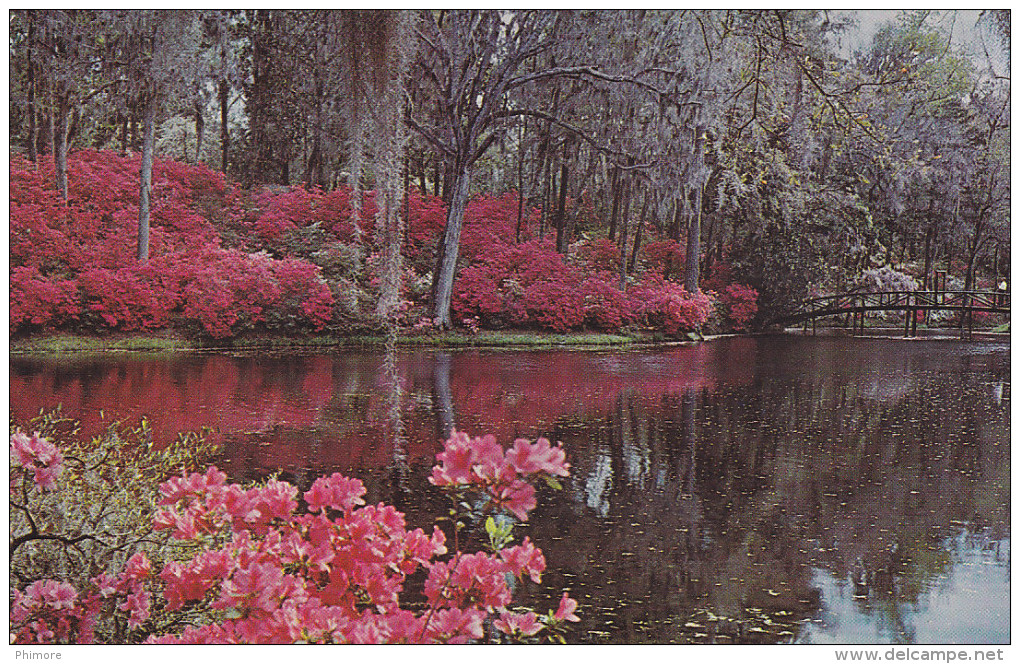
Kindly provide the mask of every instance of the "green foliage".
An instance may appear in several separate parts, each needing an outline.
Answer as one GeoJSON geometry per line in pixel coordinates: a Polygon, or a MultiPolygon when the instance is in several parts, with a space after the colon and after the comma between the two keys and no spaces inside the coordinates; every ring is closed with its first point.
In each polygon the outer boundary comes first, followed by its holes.
{"type": "Polygon", "coordinates": [[[114,421],[103,434],[88,440],[80,440],[78,423],[63,417],[59,408],[22,423],[10,422],[10,432],[36,433],[54,443],[63,455],[63,470],[53,491],[40,491],[11,463],[12,485],[10,527],[11,538],[10,581],[19,587],[32,580],[49,577],[62,579],[82,589],[91,577],[104,570],[121,569],[131,555],[145,550],[153,558],[162,558],[169,539],[167,534],[153,532],[152,515],[160,497],[158,484],[184,469],[197,469],[213,456],[216,448],[198,433],[181,434],[176,441],[155,441],[144,418],[136,427],[114,421]]]}

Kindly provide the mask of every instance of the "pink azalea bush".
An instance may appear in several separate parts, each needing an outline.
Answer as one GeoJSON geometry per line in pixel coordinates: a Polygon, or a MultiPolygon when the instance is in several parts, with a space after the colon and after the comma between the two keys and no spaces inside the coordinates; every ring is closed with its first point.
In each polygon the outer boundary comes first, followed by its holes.
{"type": "MultiPolygon", "coordinates": [[[[11,616],[12,643],[91,643],[98,637],[96,623],[112,615],[124,620],[126,639],[154,643],[460,643],[483,640],[547,638],[562,641],[566,623],[578,621],[576,601],[563,594],[558,607],[544,615],[512,608],[513,588],[526,578],[538,584],[547,563],[542,553],[527,536],[520,544],[509,545],[513,518],[525,521],[535,505],[535,481],[555,482],[570,473],[562,447],[542,438],[533,443],[520,438],[506,451],[490,436],[475,438],[454,431],[431,474],[430,482],[460,499],[470,495],[486,519],[490,551],[464,552],[459,545],[461,525],[454,529],[454,548],[438,525],[430,532],[409,528],[402,513],[385,504],[366,505],[362,481],[337,474],[315,480],[306,492],[276,479],[251,487],[228,483],[224,473],[215,468],[171,478],[159,486],[159,507],[152,520],[155,531],[167,533],[192,553],[158,564],[144,550],[131,556],[121,570],[105,570],[80,588],[58,579],[43,578],[13,590],[11,616]],[[423,578],[424,609],[406,606],[406,581],[415,574],[423,578]]],[[[18,433],[11,435],[12,460],[26,471],[46,470],[27,491],[50,491],[61,471],[59,451],[45,439],[18,433]]],[[[463,525],[472,515],[462,514],[457,517],[463,525]]]]}
{"type": "Polygon", "coordinates": [[[720,291],[718,295],[719,303],[724,309],[726,318],[733,330],[745,330],[758,312],[757,298],[759,293],[753,288],[742,284],[730,284],[720,291]]]}

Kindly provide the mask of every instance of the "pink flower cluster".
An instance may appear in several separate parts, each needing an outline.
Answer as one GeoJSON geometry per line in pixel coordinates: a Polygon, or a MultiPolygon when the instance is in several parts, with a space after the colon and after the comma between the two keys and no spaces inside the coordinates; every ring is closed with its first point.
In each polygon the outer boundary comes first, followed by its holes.
{"type": "Polygon", "coordinates": [[[570,473],[561,444],[553,447],[547,439],[541,438],[532,443],[524,439],[517,439],[511,449],[505,452],[492,435],[473,439],[463,432],[454,431],[446,443],[444,451],[436,456],[440,464],[434,467],[429,481],[434,485],[457,490],[467,488],[481,492],[488,502],[488,510],[504,509],[523,521],[527,520],[529,512],[536,506],[535,489],[531,483],[535,476],[565,477],[570,473]]]}
{"type": "Polygon", "coordinates": [[[11,643],[71,643],[88,644],[94,642],[97,620],[107,600],[111,600],[116,610],[127,615],[128,629],[136,630],[150,618],[151,595],[144,585],[151,577],[151,564],[145,553],[141,552],[131,556],[120,575],[111,576],[104,572],[91,579],[92,588],[81,595],[71,584],[51,579],[42,579],[27,586],[23,592],[14,587],[11,611],[11,643]]]}
{"type": "MultiPolygon", "coordinates": [[[[532,637],[544,628],[558,635],[564,623],[575,620],[576,603],[564,595],[558,610],[545,616],[510,610],[513,594],[510,578],[540,582],[547,561],[530,539],[488,554],[456,552],[445,560],[447,537],[437,526],[430,535],[419,528],[409,531],[402,513],[385,504],[365,505],[363,483],[337,473],[316,480],[307,492],[275,479],[250,489],[226,482],[226,475],[213,466],[206,471],[173,478],[160,485],[161,508],[154,517],[155,527],[200,546],[189,560],[166,562],[157,575],[145,553],[133,556],[118,575],[101,574],[91,579],[94,588],[80,595],[72,586],[47,579],[16,592],[12,618],[12,639],[17,642],[92,641],[94,620],[105,602],[113,602],[113,610],[127,614],[130,630],[151,630],[152,595],[161,594],[167,611],[208,616],[205,624],[192,624],[177,633],[150,632],[149,643],[460,643],[483,638],[491,616],[493,627],[514,638],[532,637]],[[422,569],[427,607],[413,612],[400,604],[405,580],[422,569]],[[308,508],[299,510],[299,497],[308,508]]],[[[463,491],[474,490],[525,518],[534,504],[534,489],[526,481],[569,474],[563,450],[543,439],[533,443],[520,439],[505,453],[491,436],[473,439],[459,432],[449,439],[433,474],[439,484],[456,483],[463,491]],[[522,493],[527,499],[509,498],[522,493]]]]}
{"type": "MultiPolygon", "coordinates": [[[[12,460],[27,471],[31,471],[35,485],[42,490],[52,490],[56,488],[56,481],[62,472],[63,464],[63,456],[57,447],[44,438],[35,433],[30,436],[20,431],[10,435],[10,450],[12,460]]],[[[14,486],[12,482],[12,491],[14,486]]]]}

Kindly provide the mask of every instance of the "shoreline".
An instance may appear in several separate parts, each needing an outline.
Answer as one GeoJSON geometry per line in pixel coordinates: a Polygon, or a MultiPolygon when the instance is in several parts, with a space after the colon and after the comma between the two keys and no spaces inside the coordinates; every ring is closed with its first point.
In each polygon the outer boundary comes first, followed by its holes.
{"type": "MultiPolygon", "coordinates": [[[[397,337],[397,348],[430,348],[451,350],[473,348],[501,348],[521,350],[561,349],[578,350],[615,350],[692,344],[740,336],[802,336],[898,339],[907,341],[926,340],[961,341],[959,331],[955,329],[919,330],[916,336],[904,339],[900,328],[868,328],[863,334],[851,335],[845,328],[823,328],[814,333],[798,328],[752,333],[727,333],[693,336],[688,339],[668,339],[645,333],[616,334],[600,333],[554,333],[515,331],[485,331],[474,333],[449,332],[424,336],[397,337]]],[[[325,334],[300,337],[262,336],[233,339],[223,343],[190,339],[165,333],[96,336],[61,334],[41,335],[9,341],[9,355],[49,355],[103,353],[221,353],[363,349],[382,349],[386,345],[384,335],[367,335],[340,337],[325,334]]],[[[975,330],[970,340],[1010,340],[1010,333],[986,330],[975,330]]]]}

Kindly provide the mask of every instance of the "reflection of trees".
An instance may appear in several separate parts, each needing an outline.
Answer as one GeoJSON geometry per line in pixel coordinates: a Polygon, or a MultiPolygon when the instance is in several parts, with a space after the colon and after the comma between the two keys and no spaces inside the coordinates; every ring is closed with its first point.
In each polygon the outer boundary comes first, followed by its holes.
{"type": "MultiPolygon", "coordinates": [[[[441,511],[424,478],[447,428],[455,423],[475,436],[492,431],[506,444],[515,435],[545,435],[563,442],[574,470],[564,493],[544,495],[531,522],[520,529],[546,551],[548,593],[567,586],[582,603],[581,639],[637,642],[790,640],[801,632],[796,621],[818,615],[818,569],[848,588],[860,581],[861,606],[894,629],[906,629],[903,610],[923,598],[935,579],[953,572],[953,555],[945,543],[958,525],[995,543],[1009,535],[1008,390],[1008,364],[1000,355],[947,354],[920,341],[908,344],[822,340],[793,343],[761,338],[649,353],[457,353],[349,354],[292,358],[195,358],[167,363],[86,364],[48,373],[11,363],[12,412],[38,410],[29,395],[61,392],[86,414],[122,401],[141,413],[160,413],[169,428],[198,428],[210,414],[234,438],[229,447],[234,475],[286,468],[300,484],[320,474],[342,470],[366,479],[370,501],[395,501],[419,524],[441,511]]],[[[525,585],[526,601],[553,607],[557,599],[525,585]]]]}
{"type": "Polygon", "coordinates": [[[868,607],[893,629],[910,634],[900,614],[904,603],[916,603],[936,578],[952,572],[952,557],[943,542],[955,523],[979,524],[1001,535],[1008,531],[1008,411],[993,401],[981,374],[950,373],[951,379],[934,380],[922,371],[912,391],[899,391],[891,404],[876,399],[868,381],[775,377],[759,385],[651,398],[635,393],[623,395],[605,418],[569,423],[553,433],[567,445],[575,471],[573,506],[535,525],[551,561],[565,569],[564,578],[600,603],[594,623],[607,622],[612,639],[627,641],[689,639],[698,634],[730,635],[741,640],[794,638],[798,621],[817,609],[818,595],[812,572],[818,567],[849,583],[857,579],[868,607]],[[707,622],[697,608],[737,620],[707,622]]]}
{"type": "Polygon", "coordinates": [[[437,438],[441,440],[447,439],[455,426],[455,419],[450,381],[452,354],[446,351],[436,351],[433,366],[433,408],[435,412],[437,428],[437,438]]]}

